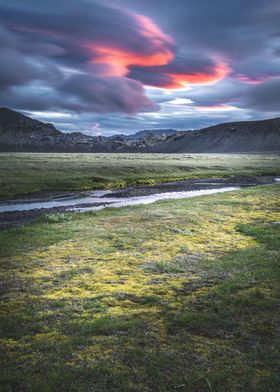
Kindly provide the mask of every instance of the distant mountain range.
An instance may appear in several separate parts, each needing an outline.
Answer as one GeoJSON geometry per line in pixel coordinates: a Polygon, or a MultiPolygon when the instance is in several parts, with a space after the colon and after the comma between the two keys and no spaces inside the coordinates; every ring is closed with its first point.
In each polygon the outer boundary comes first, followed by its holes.
{"type": "Polygon", "coordinates": [[[156,136],[156,135],[165,138],[163,137],[173,135],[179,132],[173,129],[157,129],[155,130],[145,130],[139,131],[134,134],[127,135],[123,134],[119,134],[111,136],[111,138],[116,138],[120,137],[126,139],[143,139],[141,138],[156,136]]]}
{"type": "Polygon", "coordinates": [[[51,124],[41,122],[30,118],[8,108],[0,108],[0,151],[48,152],[148,152],[171,153],[216,153],[261,152],[273,152],[280,151],[280,118],[258,121],[252,121],[227,123],[193,131],[177,131],[172,129],[154,130],[146,130],[138,132],[133,135],[115,135],[110,137],[96,136],[89,136],[79,132],[67,133],[60,132],[51,124]]]}

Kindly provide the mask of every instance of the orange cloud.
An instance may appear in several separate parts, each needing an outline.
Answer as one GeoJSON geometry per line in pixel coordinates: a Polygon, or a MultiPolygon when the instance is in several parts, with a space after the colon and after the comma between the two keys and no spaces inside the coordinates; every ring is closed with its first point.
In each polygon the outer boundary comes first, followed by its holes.
{"type": "Polygon", "coordinates": [[[166,73],[170,81],[164,88],[171,89],[176,89],[185,87],[190,84],[202,84],[211,83],[219,80],[224,78],[228,74],[230,70],[228,66],[222,63],[218,63],[214,68],[211,73],[203,72],[193,73],[189,74],[181,73],[166,73]]]}
{"type": "Polygon", "coordinates": [[[143,15],[137,14],[133,14],[134,19],[135,19],[138,24],[139,30],[143,36],[147,37],[148,38],[152,41],[154,45],[167,45],[165,44],[173,45],[173,40],[169,36],[162,32],[156,24],[149,18],[143,15]]]}
{"type": "Polygon", "coordinates": [[[90,63],[95,64],[102,64],[107,65],[104,69],[103,74],[106,74],[103,76],[126,76],[129,71],[129,67],[134,66],[141,66],[141,67],[158,65],[158,66],[166,64],[173,59],[173,54],[167,49],[162,50],[154,53],[149,54],[145,54],[135,53],[114,48],[107,46],[102,46],[94,44],[88,44],[84,46],[88,48],[93,52],[94,56],[90,63]]]}
{"type": "Polygon", "coordinates": [[[129,72],[129,68],[133,66],[147,67],[150,66],[160,66],[168,64],[172,60],[174,56],[172,51],[173,41],[168,35],[164,34],[152,20],[145,16],[138,14],[131,14],[131,15],[135,21],[136,28],[140,36],[147,40],[149,45],[145,48],[145,52],[141,54],[141,50],[133,50],[121,47],[115,47],[108,44],[101,44],[92,42],[82,45],[92,51],[92,64],[104,64],[103,74],[106,76],[126,76],[129,72]]]}

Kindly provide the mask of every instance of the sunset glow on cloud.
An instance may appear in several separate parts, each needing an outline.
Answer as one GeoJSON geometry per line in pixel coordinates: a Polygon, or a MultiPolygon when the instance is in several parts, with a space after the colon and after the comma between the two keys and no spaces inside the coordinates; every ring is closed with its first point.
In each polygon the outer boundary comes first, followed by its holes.
{"type": "Polygon", "coordinates": [[[199,72],[190,74],[178,73],[177,74],[173,73],[167,73],[167,76],[170,77],[170,84],[165,85],[165,88],[174,89],[186,86],[190,84],[203,84],[212,83],[219,80],[224,78],[229,72],[229,68],[224,64],[217,64],[212,72],[206,73],[199,72]]]}
{"type": "Polygon", "coordinates": [[[0,0],[0,47],[1,51],[0,76],[0,105],[30,113],[49,113],[50,118],[60,129],[68,131],[75,130],[89,131],[91,124],[99,124],[98,131],[107,133],[122,128],[133,131],[144,128],[160,128],[171,127],[183,129],[239,119],[261,118],[278,115],[280,110],[280,78],[279,3],[275,0],[247,2],[237,0],[232,4],[230,13],[224,9],[222,0],[205,1],[175,0],[171,3],[166,0],[133,2],[129,0],[110,0],[105,4],[98,0],[51,0],[47,2],[31,0],[27,4],[19,0],[14,0],[12,4],[4,0],[0,0]],[[240,13],[247,22],[240,20],[240,13]]]}
{"type": "Polygon", "coordinates": [[[172,53],[167,50],[163,50],[160,52],[154,52],[149,55],[145,54],[122,51],[123,50],[107,47],[102,47],[94,44],[84,45],[91,50],[95,57],[89,61],[93,64],[104,64],[104,76],[126,76],[129,71],[129,67],[134,66],[141,66],[143,67],[157,65],[164,65],[168,63],[173,57],[172,53]]]}
{"type": "Polygon", "coordinates": [[[152,20],[142,15],[136,14],[131,14],[131,18],[134,19],[136,25],[136,29],[140,37],[146,38],[149,43],[149,48],[146,52],[142,52],[136,48],[127,49],[122,47],[122,43],[117,47],[106,45],[102,45],[94,42],[81,45],[91,50],[93,56],[90,61],[93,64],[104,64],[104,76],[126,76],[129,72],[129,67],[134,66],[146,67],[149,66],[160,66],[168,64],[173,59],[174,55],[171,49],[173,44],[173,40],[165,34],[154,24],[152,20]]]}

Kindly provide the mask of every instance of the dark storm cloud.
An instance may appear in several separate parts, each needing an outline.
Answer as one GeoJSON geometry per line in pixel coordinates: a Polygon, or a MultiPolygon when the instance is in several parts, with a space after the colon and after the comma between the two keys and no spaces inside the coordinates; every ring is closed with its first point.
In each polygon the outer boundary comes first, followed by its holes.
{"type": "MultiPolygon", "coordinates": [[[[65,106],[65,99],[62,99],[56,92],[52,91],[43,91],[41,92],[34,86],[32,91],[18,87],[12,87],[7,91],[3,90],[2,92],[0,89],[0,106],[3,106],[13,108],[16,110],[26,111],[51,110],[63,110],[63,106],[65,106]],[[36,93],[33,93],[35,89],[36,93]]],[[[75,110],[74,104],[70,110],[75,110]]]]}
{"type": "Polygon", "coordinates": [[[274,78],[261,84],[253,85],[244,97],[242,101],[243,106],[257,111],[270,112],[280,113],[280,78],[274,78]]]}
{"type": "MultiPolygon", "coordinates": [[[[85,61],[98,58],[101,54],[90,47],[91,45],[101,47],[117,49],[126,53],[131,53],[149,56],[156,52],[163,53],[170,50],[172,46],[171,39],[158,30],[154,35],[146,32],[147,22],[135,14],[83,0],[75,0],[70,2],[66,0],[51,0],[47,2],[42,0],[29,0],[28,5],[20,0],[14,0],[12,5],[4,0],[0,0],[1,14],[1,22],[8,28],[17,33],[32,47],[34,42],[40,42],[52,44],[64,50],[53,55],[71,60],[75,63],[76,57],[85,61]]],[[[37,54],[37,48],[35,44],[34,54],[37,54]]]]}
{"type": "Polygon", "coordinates": [[[139,15],[81,0],[70,2],[66,0],[50,1],[31,0],[27,3],[17,0],[10,3],[0,0],[0,21],[2,25],[0,30],[1,66],[0,88],[6,88],[6,95],[2,94],[1,104],[15,103],[11,107],[27,109],[34,102],[34,107],[59,108],[80,111],[112,112],[117,111],[131,113],[144,110],[157,110],[156,106],[145,96],[142,84],[126,77],[130,64],[164,64],[172,58],[173,41],[148,19],[139,15]],[[25,99],[23,91],[15,88],[26,84],[25,99]],[[41,94],[39,87],[47,86],[48,90],[41,94]]]}
{"type": "Polygon", "coordinates": [[[142,84],[134,80],[126,78],[110,77],[112,78],[101,78],[83,74],[81,75],[76,75],[57,85],[55,90],[34,85],[25,88],[17,87],[10,87],[9,91],[0,91],[0,106],[8,106],[17,108],[28,111],[41,110],[71,111],[77,113],[87,112],[106,113],[122,112],[131,114],[143,111],[153,111],[157,110],[157,105],[147,98],[144,93],[142,84]]]}
{"type": "Polygon", "coordinates": [[[58,68],[46,59],[40,62],[38,57],[37,59],[28,56],[20,50],[20,44],[18,41],[16,36],[3,27],[0,26],[0,50],[1,54],[0,69],[0,90],[12,86],[21,85],[32,80],[41,79],[48,81],[49,83],[58,81],[61,76],[61,73],[58,68]]]}
{"type": "Polygon", "coordinates": [[[80,102],[82,103],[80,109],[82,111],[92,111],[100,113],[105,112],[118,112],[135,113],[139,111],[153,111],[157,109],[155,104],[154,104],[144,95],[143,86],[139,82],[126,78],[122,78],[114,77],[105,79],[87,75],[75,75],[60,87],[60,90],[71,95],[69,96],[75,95],[81,98],[80,102]]]}
{"type": "Polygon", "coordinates": [[[38,70],[26,59],[14,50],[6,48],[1,48],[1,52],[0,73],[0,89],[9,87],[13,85],[19,85],[33,79],[36,74],[38,70]]]}
{"type": "Polygon", "coordinates": [[[151,17],[162,26],[167,33],[173,36],[177,44],[197,48],[203,48],[208,52],[214,49],[222,54],[226,53],[230,58],[234,57],[239,58],[248,56],[248,54],[257,52],[264,47],[266,47],[268,39],[279,37],[280,30],[279,25],[280,4],[278,0],[237,0],[233,1],[215,0],[208,1],[204,0],[173,0],[171,5],[170,0],[143,0],[139,1],[129,0],[110,0],[110,3],[120,6],[125,6],[136,11],[140,11],[151,17]]]}

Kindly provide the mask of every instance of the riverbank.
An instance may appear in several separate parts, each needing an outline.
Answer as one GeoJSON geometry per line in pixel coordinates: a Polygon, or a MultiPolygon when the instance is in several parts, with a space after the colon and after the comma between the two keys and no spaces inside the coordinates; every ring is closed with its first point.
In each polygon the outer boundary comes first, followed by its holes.
{"type": "Polygon", "coordinates": [[[230,176],[232,177],[218,178],[195,179],[164,183],[147,186],[131,186],[127,188],[112,191],[70,192],[49,192],[31,195],[25,195],[23,198],[8,200],[0,202],[0,229],[4,229],[17,226],[28,223],[44,214],[55,214],[69,212],[81,212],[99,210],[109,207],[113,207],[117,208],[122,207],[141,204],[149,204],[159,200],[187,198],[210,194],[230,191],[244,187],[272,184],[278,181],[270,176],[230,176]]]}

